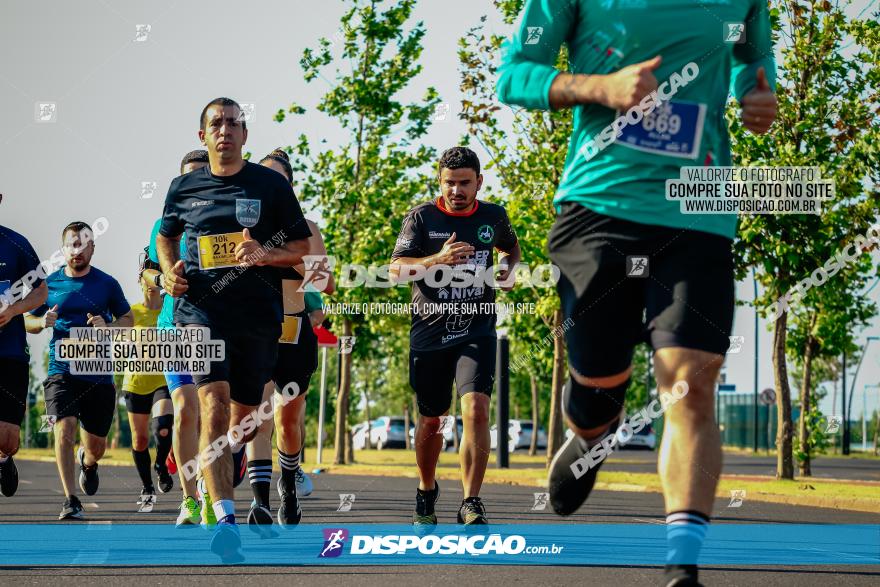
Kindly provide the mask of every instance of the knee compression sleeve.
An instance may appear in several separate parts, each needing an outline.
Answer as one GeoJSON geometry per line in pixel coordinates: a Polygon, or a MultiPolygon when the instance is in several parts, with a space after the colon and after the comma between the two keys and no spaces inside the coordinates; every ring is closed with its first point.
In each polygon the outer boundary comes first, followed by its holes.
{"type": "Polygon", "coordinates": [[[565,414],[574,425],[582,429],[589,429],[598,428],[611,422],[621,414],[624,408],[625,392],[630,382],[630,378],[618,385],[610,388],[603,388],[581,385],[571,376],[563,389],[562,403],[565,414]]]}
{"type": "Polygon", "coordinates": [[[167,414],[161,416],[155,417],[151,419],[151,432],[157,440],[160,438],[160,431],[167,428],[168,432],[167,437],[170,437],[174,422],[173,415],[167,414]]]}

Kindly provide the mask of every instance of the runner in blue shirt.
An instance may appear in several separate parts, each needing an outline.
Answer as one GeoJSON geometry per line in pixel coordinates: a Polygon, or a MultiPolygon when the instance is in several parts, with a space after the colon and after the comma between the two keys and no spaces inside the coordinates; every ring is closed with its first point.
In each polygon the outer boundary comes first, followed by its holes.
{"type": "Polygon", "coordinates": [[[77,519],[82,517],[82,504],[75,494],[73,448],[76,436],[76,425],[80,422],[82,445],[77,454],[80,469],[79,486],[86,495],[94,495],[98,488],[98,462],[105,452],[106,442],[116,408],[116,393],[112,372],[89,375],[71,374],[71,363],[55,358],[55,343],[70,338],[72,327],[132,327],[133,315],[119,284],[114,278],[90,264],[95,248],[92,228],[82,222],[72,222],[62,230],[63,251],[67,264],[47,277],[48,297],[46,302],[26,317],[26,331],[35,334],[52,327],[53,334],[49,348],[49,371],[44,386],[47,416],[54,418],[55,455],[63,488],[66,496],[59,519],[77,519]]]}

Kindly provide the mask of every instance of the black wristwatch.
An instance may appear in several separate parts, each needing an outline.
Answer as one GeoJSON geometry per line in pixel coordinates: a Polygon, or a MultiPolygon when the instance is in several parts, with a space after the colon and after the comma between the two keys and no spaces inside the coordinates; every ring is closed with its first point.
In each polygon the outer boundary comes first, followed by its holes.
{"type": "Polygon", "coordinates": [[[157,274],[154,278],[154,283],[156,287],[160,289],[164,289],[161,283],[162,277],[163,279],[163,274],[161,273],[157,273],[157,274]]]}

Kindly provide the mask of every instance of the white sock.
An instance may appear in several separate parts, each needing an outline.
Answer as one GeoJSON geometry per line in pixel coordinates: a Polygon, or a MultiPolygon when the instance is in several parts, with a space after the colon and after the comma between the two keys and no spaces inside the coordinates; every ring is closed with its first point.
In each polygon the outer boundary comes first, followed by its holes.
{"type": "Polygon", "coordinates": [[[219,521],[229,515],[234,515],[235,511],[234,502],[233,500],[215,500],[213,503],[213,507],[217,520],[219,521]]]}

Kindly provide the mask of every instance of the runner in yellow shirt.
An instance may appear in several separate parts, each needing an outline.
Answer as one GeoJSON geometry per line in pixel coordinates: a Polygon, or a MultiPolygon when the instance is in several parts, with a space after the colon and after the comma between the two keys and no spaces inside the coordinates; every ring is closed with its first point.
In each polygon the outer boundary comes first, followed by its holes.
{"type": "MultiPolygon", "coordinates": [[[[150,512],[157,500],[151,474],[151,460],[148,448],[149,442],[148,432],[152,433],[156,447],[155,469],[158,477],[158,488],[161,493],[168,493],[174,485],[165,463],[172,445],[173,408],[165,378],[162,374],[147,374],[126,372],[122,383],[132,438],[132,456],[143,486],[139,501],[139,512],[150,512]]],[[[139,280],[143,294],[144,303],[132,305],[135,329],[155,328],[162,305],[160,288],[143,276],[144,270],[148,268],[144,261],[141,265],[139,280]]]]}

